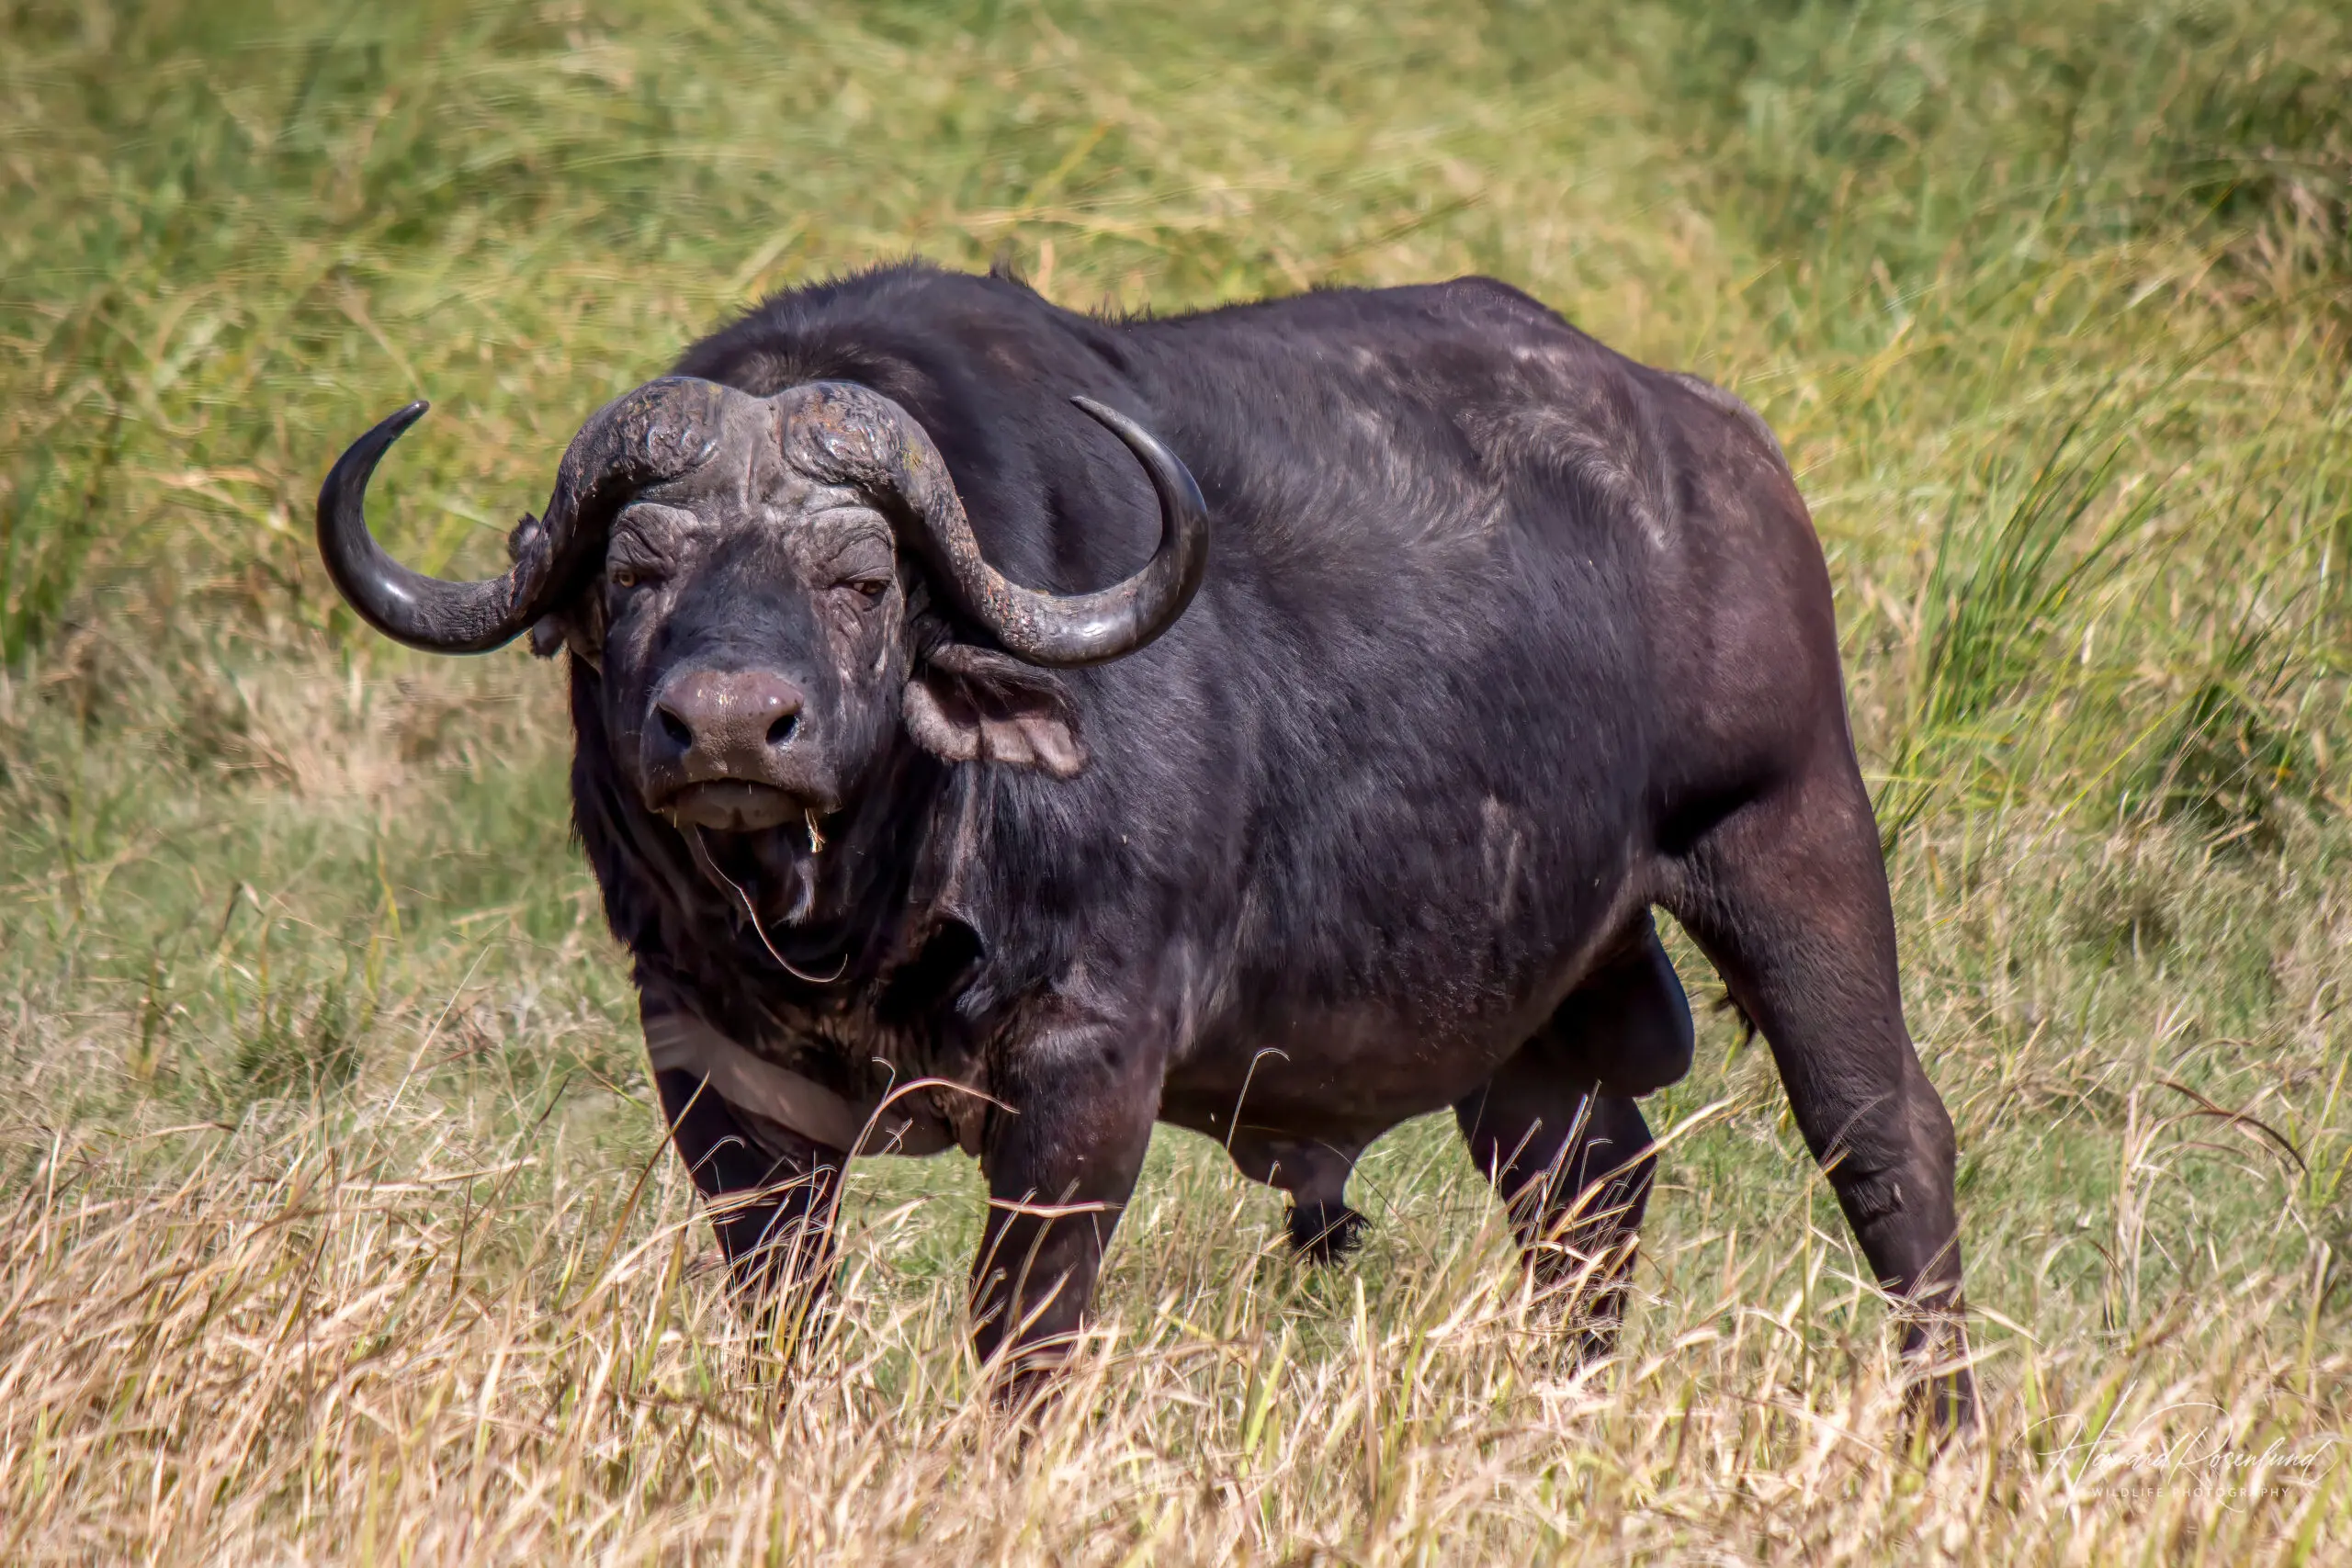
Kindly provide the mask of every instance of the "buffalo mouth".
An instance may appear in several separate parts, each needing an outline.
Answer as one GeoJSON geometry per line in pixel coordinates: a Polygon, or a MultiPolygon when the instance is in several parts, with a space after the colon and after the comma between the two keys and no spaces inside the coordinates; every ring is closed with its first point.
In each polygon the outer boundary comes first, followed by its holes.
{"type": "Polygon", "coordinates": [[[662,809],[680,825],[689,825],[715,831],[738,833],[767,830],[801,817],[804,808],[800,801],[783,789],[765,784],[736,780],[720,780],[691,784],[674,793],[662,809]]]}

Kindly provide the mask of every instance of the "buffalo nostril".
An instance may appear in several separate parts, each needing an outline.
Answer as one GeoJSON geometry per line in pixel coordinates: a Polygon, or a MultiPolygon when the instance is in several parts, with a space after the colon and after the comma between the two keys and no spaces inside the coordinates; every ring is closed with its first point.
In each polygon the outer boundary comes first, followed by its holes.
{"type": "Polygon", "coordinates": [[[645,734],[648,760],[663,768],[677,768],[697,780],[727,778],[772,782],[782,774],[784,749],[797,735],[804,698],[800,687],[771,670],[732,671],[691,668],[668,675],[652,695],[645,734]]]}

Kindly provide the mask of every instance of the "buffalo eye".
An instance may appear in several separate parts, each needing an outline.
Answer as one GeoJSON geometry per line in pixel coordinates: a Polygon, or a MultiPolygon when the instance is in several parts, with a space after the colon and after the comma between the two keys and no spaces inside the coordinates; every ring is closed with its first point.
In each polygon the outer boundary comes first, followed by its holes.
{"type": "Polygon", "coordinates": [[[634,568],[623,566],[613,569],[609,574],[609,580],[613,586],[623,589],[633,588],[639,581],[639,575],[634,568]]]}
{"type": "Polygon", "coordinates": [[[889,585],[888,578],[867,576],[847,580],[839,585],[854,592],[868,601],[878,600],[889,585]]]}

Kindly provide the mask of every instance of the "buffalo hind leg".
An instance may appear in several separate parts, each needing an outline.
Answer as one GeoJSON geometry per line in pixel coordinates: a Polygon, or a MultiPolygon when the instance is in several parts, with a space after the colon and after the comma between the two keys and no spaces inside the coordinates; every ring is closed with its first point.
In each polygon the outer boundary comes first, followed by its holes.
{"type": "Polygon", "coordinates": [[[1246,1177],[1288,1192],[1292,1201],[1286,1222],[1287,1237],[1294,1253],[1314,1263],[1328,1264],[1341,1261],[1362,1246],[1368,1225],[1367,1218],[1346,1203],[1344,1191],[1361,1146],[1323,1140],[1280,1135],[1241,1126],[1227,1145],[1228,1155],[1246,1177]]]}
{"type": "Polygon", "coordinates": [[[1636,929],[1555,1011],[1551,1021],[1480,1089],[1455,1105],[1456,1117],[1471,1153],[1507,1204],[1537,1292],[1571,1307],[1577,1324],[1577,1347],[1588,1358],[1612,1350],[1656,1165],[1647,1126],[1632,1097],[1680,1077],[1690,1059],[1691,1027],[1684,994],[1645,914],[1636,929]]]}
{"type": "Polygon", "coordinates": [[[843,1155],[770,1124],[756,1140],[728,1104],[695,1073],[667,1069],[655,1075],[674,1148],[700,1190],[741,1298],[763,1332],[780,1327],[786,1342],[805,1343],[826,1287],[831,1260],[832,1226],[843,1155]]]}
{"type": "Polygon", "coordinates": [[[1456,1114],[1474,1156],[1505,1201],[1539,1300],[1569,1309],[1577,1352],[1586,1359],[1606,1355],[1614,1348],[1626,1287],[1655,1171],[1647,1127],[1634,1100],[1548,1083],[1543,1087],[1546,1114],[1528,1115],[1532,1083],[1508,1066],[1485,1089],[1456,1104],[1456,1114]]]}
{"type": "Polygon", "coordinates": [[[1914,1396],[1940,1427],[1973,1420],[1974,1391],[1965,1362],[1962,1264],[1954,1198],[1955,1145],[1951,1121],[1919,1062],[1903,1018],[1892,907],[1878,836],[1861,780],[1848,753],[1815,767],[1771,795],[1748,802],[1707,829],[1684,856],[1668,906],[1716,964],[1736,1002],[1768,1040],[1803,1138],[1823,1168],[1876,1280],[1902,1303],[1904,1348],[1915,1371],[1914,1396]]]}

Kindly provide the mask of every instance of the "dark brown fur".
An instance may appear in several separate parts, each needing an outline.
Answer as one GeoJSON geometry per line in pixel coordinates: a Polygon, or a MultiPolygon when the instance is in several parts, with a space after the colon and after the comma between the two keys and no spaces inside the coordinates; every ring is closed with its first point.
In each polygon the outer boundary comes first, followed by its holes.
{"type": "MultiPolygon", "coordinates": [[[[689,351],[679,370],[763,396],[812,380],[854,380],[896,399],[936,441],[988,558],[1015,582],[1068,593],[1117,580],[1151,551],[1158,509],[1132,459],[1069,400],[1086,394],[1140,417],[1199,478],[1214,524],[1206,581],[1174,628],[1130,658],[1057,675],[1013,663],[951,613],[904,555],[878,599],[847,601],[827,561],[887,546],[888,534],[848,513],[753,527],[738,500],[681,501],[665,541],[617,527],[610,561],[667,551],[658,591],[599,581],[571,611],[577,824],[651,1008],[690,1008],[737,1041],[849,1095],[935,1075],[991,1097],[926,1090],[978,1150],[994,1203],[974,1282],[981,1349],[1043,1365],[1078,1325],[1156,1120],[1217,1138],[1249,1174],[1292,1190],[1301,1246],[1333,1252],[1361,1227],[1342,1192],[1354,1156],[1401,1120],[1449,1107],[1512,1207],[1539,1276],[1560,1284],[1586,1270],[1603,1342],[1650,1181],[1647,1131],[1633,1100],[1688,1069],[1689,1010],[1650,925],[1655,906],[1682,922],[1770,1043],[1796,1117],[1882,1282],[1916,1303],[1915,1350],[1960,1348],[1952,1129],[1905,1033],[1879,841],[1847,727],[1829,581],[1804,503],[1764,423],[1726,393],[1624,360],[1517,291],[1483,279],[1378,292],[1336,291],[1170,319],[1110,322],[1057,310],[1015,282],[903,266],[784,295],[689,351]],[[661,813],[647,735],[662,682],[689,670],[769,671],[807,696],[782,761],[813,820],[705,837],[704,855],[661,813]]],[[[842,1151],[749,1131],[677,1074],[661,1087],[703,1190],[735,1203],[719,1234],[748,1280],[821,1278],[822,1225],[842,1151]]],[[[1944,1415],[1966,1411],[1965,1374],[1939,1383],[1944,1415]]]]}

